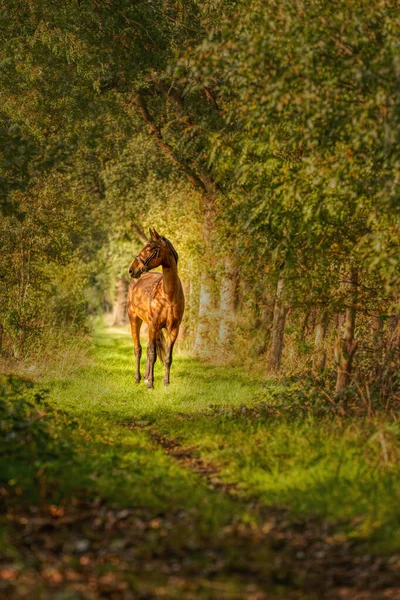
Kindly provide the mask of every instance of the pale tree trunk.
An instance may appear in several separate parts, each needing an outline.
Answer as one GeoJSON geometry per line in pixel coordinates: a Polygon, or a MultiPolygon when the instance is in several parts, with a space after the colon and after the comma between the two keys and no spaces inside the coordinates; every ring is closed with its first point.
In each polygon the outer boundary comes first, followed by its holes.
{"type": "Polygon", "coordinates": [[[191,284],[186,281],[181,281],[185,299],[185,310],[182,322],[181,323],[177,340],[179,342],[187,336],[189,332],[188,321],[190,316],[191,308],[191,284]]]}
{"type": "Polygon", "coordinates": [[[194,285],[193,279],[190,279],[188,286],[188,290],[187,295],[185,302],[185,313],[187,320],[187,330],[188,334],[193,341],[195,336],[197,311],[196,312],[197,304],[195,298],[196,296],[194,290],[195,286],[194,285]]]}
{"type": "Polygon", "coordinates": [[[283,303],[284,281],[282,277],[278,281],[276,295],[273,318],[271,342],[271,348],[268,363],[268,368],[273,371],[279,370],[281,365],[281,361],[284,343],[284,333],[286,318],[288,310],[283,303]]]}
{"type": "Polygon", "coordinates": [[[213,310],[213,304],[212,283],[207,274],[203,273],[201,278],[198,319],[196,336],[193,350],[195,355],[205,355],[210,350],[210,320],[213,310]]]}
{"type": "MultiPolygon", "coordinates": [[[[193,350],[195,355],[200,356],[204,356],[208,355],[214,350],[211,346],[211,339],[215,337],[214,333],[211,328],[214,326],[213,319],[216,313],[216,300],[214,292],[213,294],[214,282],[212,277],[205,268],[201,274],[200,283],[198,316],[197,321],[196,336],[193,350]]],[[[203,195],[203,219],[204,253],[203,257],[206,265],[207,259],[211,260],[212,254],[212,248],[211,235],[215,218],[215,212],[213,203],[210,196],[203,195]]]]}
{"type": "Polygon", "coordinates": [[[220,289],[219,326],[219,341],[223,344],[228,344],[232,339],[233,328],[235,317],[235,296],[236,288],[237,270],[235,267],[231,258],[227,257],[224,262],[224,272],[221,281],[220,289]]]}
{"type": "Polygon", "coordinates": [[[315,372],[320,372],[324,371],[326,364],[326,359],[327,355],[326,350],[324,347],[324,344],[328,327],[329,317],[328,313],[324,311],[320,311],[317,323],[315,329],[314,351],[313,366],[315,372]]]}
{"type": "Polygon", "coordinates": [[[347,290],[348,302],[348,307],[341,325],[339,323],[339,333],[340,337],[337,343],[336,347],[337,377],[335,390],[336,394],[341,394],[349,384],[351,380],[352,366],[353,360],[357,347],[357,342],[354,337],[355,332],[356,314],[356,308],[358,285],[358,272],[356,268],[350,268],[349,280],[345,282],[344,286],[347,290]],[[341,336],[341,329],[344,330],[341,336]]]}
{"type": "Polygon", "coordinates": [[[128,321],[127,308],[128,281],[122,277],[117,280],[116,287],[116,298],[114,303],[113,314],[113,318],[112,325],[118,327],[126,325],[128,321]]]}

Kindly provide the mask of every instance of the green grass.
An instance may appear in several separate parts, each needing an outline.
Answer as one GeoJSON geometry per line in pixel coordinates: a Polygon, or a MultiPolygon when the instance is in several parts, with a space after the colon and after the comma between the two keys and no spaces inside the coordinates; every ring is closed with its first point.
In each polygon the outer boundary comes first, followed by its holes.
{"type": "MultiPolygon", "coordinates": [[[[163,366],[157,363],[154,391],[134,382],[132,341],[126,332],[102,329],[96,333],[91,361],[71,374],[49,375],[34,387],[12,382],[1,397],[0,431],[4,452],[0,462],[0,491],[9,509],[38,506],[42,514],[44,505],[78,506],[85,501],[96,514],[96,499],[113,509],[145,510],[147,527],[141,537],[139,554],[127,566],[115,568],[126,583],[131,573],[140,589],[156,595],[161,584],[168,598],[247,598],[247,586],[253,572],[281,578],[279,552],[266,537],[253,544],[252,537],[259,518],[267,518],[269,506],[286,507],[294,518],[311,516],[333,521],[337,539],[361,539],[373,551],[389,553],[400,548],[400,510],[399,423],[383,415],[376,417],[340,417],[315,391],[305,392],[298,383],[259,379],[238,368],[209,365],[178,354],[172,368],[171,386],[162,387],[163,366]],[[210,487],[202,476],[166,454],[149,432],[177,440],[183,448],[219,469],[218,479],[235,486],[239,500],[210,487]],[[176,555],[189,558],[188,568],[184,567],[185,585],[195,585],[190,593],[186,589],[173,595],[174,584],[160,571],[157,582],[141,571],[144,564],[176,555]],[[217,575],[201,575],[216,562],[207,548],[225,557],[217,575]],[[149,523],[160,516],[163,530],[169,532],[166,538],[153,532],[149,523]],[[241,526],[251,533],[237,536],[241,526]],[[48,392],[37,395],[38,388],[47,388],[48,392]],[[240,572],[239,579],[232,578],[232,572],[240,572]],[[206,591],[214,583],[217,591],[206,591]]],[[[85,577],[75,555],[68,552],[57,568],[62,575],[76,563],[79,577],[85,577]]],[[[13,559],[19,556],[25,571],[26,551],[19,545],[17,533],[10,533],[14,548],[7,555],[13,559]]],[[[95,544],[108,544],[90,525],[85,534],[95,544]]],[[[8,544],[8,523],[0,524],[0,549],[8,544]]],[[[102,553],[110,551],[102,547],[96,555],[96,573],[103,573],[102,553]]],[[[267,583],[269,593],[277,591],[274,583],[267,583]]],[[[125,561],[123,552],[113,560],[125,561]]],[[[72,536],[83,537],[78,527],[72,536]]],[[[301,586],[301,571],[295,577],[301,586]]],[[[68,540],[67,549],[76,542],[68,540]]]]}
{"type": "MultiPolygon", "coordinates": [[[[378,418],[345,418],[308,410],[289,398],[283,384],[251,377],[241,369],[208,365],[184,356],[175,357],[170,388],[162,387],[162,364],[156,364],[155,390],[147,390],[144,383],[138,385],[133,382],[133,357],[132,344],[128,334],[102,331],[97,334],[93,364],[77,373],[72,381],[52,383],[52,402],[86,424],[90,429],[106,428],[111,444],[105,454],[111,462],[114,455],[123,455],[115,482],[117,488],[125,479],[132,489],[155,468],[148,461],[148,455],[142,449],[150,444],[145,433],[118,428],[118,424],[141,420],[151,423],[161,434],[178,439],[183,445],[194,446],[200,455],[220,468],[222,478],[227,482],[237,484],[243,499],[257,497],[261,503],[289,507],[293,513],[317,515],[329,519],[346,521],[345,528],[348,536],[365,538],[381,550],[391,550],[400,548],[400,481],[399,446],[400,428],[396,422],[378,418]],[[142,465],[140,474],[129,468],[129,463],[142,465]]],[[[176,466],[158,448],[155,452],[157,467],[157,489],[161,502],[168,502],[169,493],[175,489],[174,501],[187,502],[189,475],[176,466]]],[[[227,510],[221,498],[213,497],[210,501],[210,513],[217,519],[219,501],[222,513],[227,510]]],[[[195,506],[205,490],[191,495],[195,506]]],[[[107,494],[107,476],[103,475],[102,493],[107,494]]],[[[149,498],[143,497],[140,502],[150,502],[149,498]]],[[[127,494],[126,501],[131,503],[132,497],[127,494]]],[[[140,486],[142,495],[146,487],[140,486]]]]}

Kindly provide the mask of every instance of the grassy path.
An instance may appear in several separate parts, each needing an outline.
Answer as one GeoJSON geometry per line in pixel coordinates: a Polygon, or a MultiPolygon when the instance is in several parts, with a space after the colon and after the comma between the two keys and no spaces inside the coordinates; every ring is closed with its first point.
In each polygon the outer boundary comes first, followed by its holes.
{"type": "Polygon", "coordinates": [[[3,522],[1,588],[9,597],[70,600],[81,598],[162,599],[229,599],[320,598],[379,599],[400,597],[398,578],[400,555],[398,502],[400,486],[396,421],[347,419],[316,411],[309,399],[287,386],[251,378],[239,369],[205,365],[183,356],[175,359],[171,387],[163,389],[160,364],[156,369],[156,388],[153,392],[133,382],[131,341],[124,332],[103,331],[98,333],[92,362],[68,380],[47,381],[50,393],[44,410],[31,418],[31,430],[45,422],[30,445],[30,458],[17,452],[12,468],[7,458],[0,463],[7,520],[3,522]]]}

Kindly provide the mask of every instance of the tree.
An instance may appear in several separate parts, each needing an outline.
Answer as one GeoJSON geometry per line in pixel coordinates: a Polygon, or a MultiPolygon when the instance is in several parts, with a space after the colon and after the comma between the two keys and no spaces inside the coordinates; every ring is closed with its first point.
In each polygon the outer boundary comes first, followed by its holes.
{"type": "Polygon", "coordinates": [[[358,277],[363,289],[363,306],[356,308],[363,313],[390,303],[390,297],[398,286],[398,277],[393,270],[396,260],[392,253],[398,251],[399,205],[395,198],[399,159],[394,147],[398,134],[398,101],[396,93],[395,41],[399,8],[390,1],[382,1],[375,11],[367,1],[353,4],[320,2],[298,3],[254,0],[238,3],[235,18],[226,19],[220,35],[206,41],[186,58],[207,85],[213,85],[219,100],[224,122],[218,134],[212,137],[214,167],[232,200],[233,208],[229,216],[240,223],[247,250],[268,266],[268,279],[284,275],[286,304],[306,310],[315,305],[328,312],[348,310],[346,300],[340,293],[341,273],[358,264],[358,277]],[[379,292],[368,293],[369,284],[379,274],[379,292]],[[383,239],[383,228],[388,238],[383,239]]]}

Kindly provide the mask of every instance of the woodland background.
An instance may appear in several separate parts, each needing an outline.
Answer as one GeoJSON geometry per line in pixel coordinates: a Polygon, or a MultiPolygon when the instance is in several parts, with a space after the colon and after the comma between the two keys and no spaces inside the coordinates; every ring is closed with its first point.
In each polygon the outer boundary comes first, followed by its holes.
{"type": "Polygon", "coordinates": [[[218,1],[176,0],[69,0],[60,4],[49,0],[12,0],[0,4],[0,170],[1,218],[0,335],[1,355],[6,362],[25,361],[39,365],[66,352],[77,352],[90,330],[90,315],[112,312],[114,324],[123,324],[128,265],[145,241],[149,225],[158,228],[178,249],[187,303],[181,346],[197,356],[234,362],[262,372],[303,378],[331,398],[341,394],[368,408],[380,405],[388,409],[399,401],[400,167],[399,143],[400,11],[398,3],[390,0],[325,1],[259,0],[218,1]]]}
{"type": "Polygon", "coordinates": [[[0,0],[0,565],[0,594],[12,600],[238,600],[387,600],[400,598],[400,193],[400,3],[393,0],[0,0]],[[161,363],[157,361],[154,391],[134,383],[133,356],[125,309],[129,265],[146,242],[149,226],[170,239],[179,254],[179,269],[186,295],[186,311],[168,388],[161,385],[161,363]]]}

